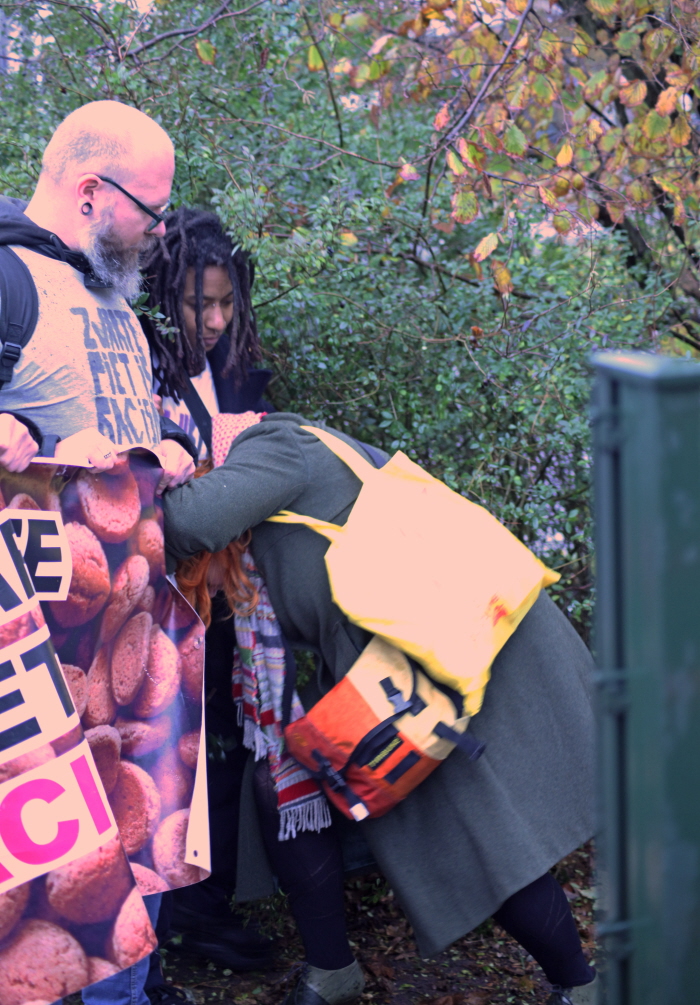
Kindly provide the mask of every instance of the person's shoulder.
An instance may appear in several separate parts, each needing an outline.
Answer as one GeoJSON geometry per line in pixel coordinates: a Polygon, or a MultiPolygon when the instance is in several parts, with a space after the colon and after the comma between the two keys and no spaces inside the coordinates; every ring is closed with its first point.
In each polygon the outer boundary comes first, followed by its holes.
{"type": "Polygon", "coordinates": [[[307,427],[320,428],[352,444],[357,443],[354,439],[346,434],[332,427],[322,420],[310,419],[297,413],[287,412],[275,412],[264,416],[259,424],[246,431],[247,433],[255,435],[257,429],[257,435],[271,435],[299,442],[301,444],[319,444],[319,439],[307,427]]]}
{"type": "MultiPolygon", "coordinates": [[[[318,428],[333,435],[351,446],[365,457],[375,466],[380,466],[389,459],[390,455],[380,448],[370,446],[357,438],[328,424],[324,420],[307,418],[297,413],[285,412],[277,412],[264,416],[258,425],[246,431],[242,436],[253,435],[271,435],[277,439],[284,439],[297,444],[302,448],[313,445],[319,446],[321,441],[308,427],[318,428]]],[[[320,452],[325,456],[325,451],[320,452]]]]}

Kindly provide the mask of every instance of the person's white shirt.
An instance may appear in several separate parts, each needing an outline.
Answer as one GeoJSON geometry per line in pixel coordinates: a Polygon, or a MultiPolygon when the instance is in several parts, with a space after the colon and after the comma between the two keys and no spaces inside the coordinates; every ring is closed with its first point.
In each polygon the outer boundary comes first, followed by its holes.
{"type": "MultiPolygon", "coordinates": [[[[208,456],[208,450],[189,410],[183,400],[177,403],[170,397],[164,397],[162,403],[163,415],[176,423],[192,438],[198,451],[199,459],[202,460],[208,456]]],[[[208,360],[205,361],[205,368],[201,374],[191,378],[192,383],[207,410],[211,416],[219,414],[220,410],[211,368],[208,360]]]]}

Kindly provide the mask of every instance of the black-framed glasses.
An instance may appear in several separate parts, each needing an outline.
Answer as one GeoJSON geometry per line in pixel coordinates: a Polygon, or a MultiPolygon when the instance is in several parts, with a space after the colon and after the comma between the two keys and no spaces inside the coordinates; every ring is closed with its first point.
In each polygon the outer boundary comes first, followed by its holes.
{"type": "Polygon", "coordinates": [[[170,204],[169,199],[162,208],[160,213],[156,213],[128,191],[116,181],[108,177],[97,175],[100,180],[115,187],[126,196],[145,213],[152,218],[153,222],[147,227],[146,232],[149,233],[162,222],[170,204]]]}

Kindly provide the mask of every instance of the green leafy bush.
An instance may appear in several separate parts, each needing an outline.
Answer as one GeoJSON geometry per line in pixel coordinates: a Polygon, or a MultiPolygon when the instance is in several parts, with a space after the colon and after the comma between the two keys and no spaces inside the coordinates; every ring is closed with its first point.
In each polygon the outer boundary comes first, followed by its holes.
{"type": "MultiPolygon", "coordinates": [[[[587,411],[590,352],[603,347],[650,347],[677,317],[677,244],[648,270],[622,231],[566,221],[528,183],[526,158],[516,185],[509,182],[510,160],[488,162],[506,178],[473,212],[453,211],[459,163],[425,162],[441,100],[439,88],[417,100],[409,85],[386,98],[389,47],[348,78],[343,55],[365,46],[366,11],[311,13],[301,3],[258,0],[244,6],[159,0],[147,9],[121,2],[46,4],[3,0],[0,48],[9,72],[1,73],[0,192],[28,197],[38,174],[41,152],[55,125],[73,108],[89,99],[114,98],[132,103],[156,117],[172,135],[178,153],[174,202],[216,206],[235,237],[255,254],[257,312],[267,360],[276,372],[271,394],[277,407],[302,412],[391,450],[401,448],[453,488],[490,509],[563,576],[554,593],[585,636],[591,601],[590,465],[587,411]]],[[[645,222],[646,238],[660,248],[666,233],[651,212],[645,222]]],[[[416,589],[420,575],[429,555],[416,556],[416,589]]],[[[461,154],[473,158],[478,172],[479,153],[465,147],[461,154]]],[[[513,124],[507,141],[518,146],[513,124]]],[[[440,0],[434,11],[454,6],[440,0]]]]}

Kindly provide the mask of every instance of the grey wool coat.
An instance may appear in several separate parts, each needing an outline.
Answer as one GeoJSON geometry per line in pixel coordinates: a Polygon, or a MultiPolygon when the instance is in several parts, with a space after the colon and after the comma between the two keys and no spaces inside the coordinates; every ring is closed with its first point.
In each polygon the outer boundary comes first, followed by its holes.
{"type": "MultiPolygon", "coordinates": [[[[563,614],[544,592],[494,661],[483,707],[470,724],[473,735],[487,744],[484,755],[473,764],[458,749],[401,803],[383,817],[359,824],[377,861],[409,917],[422,955],[434,955],[488,917],[511,895],[532,882],[593,834],[594,731],[590,689],[593,666],[590,654],[563,614]]],[[[327,539],[304,527],[263,522],[282,508],[343,524],[362,486],[354,474],[312,434],[299,427],[307,421],[296,415],[276,412],[236,438],[225,463],[211,473],[166,494],[164,499],[166,542],[172,560],[204,550],[216,551],[252,527],[252,555],[264,579],[281,626],[291,645],[314,650],[319,658],[318,685],[322,694],[343,677],[371,637],[349,621],[332,600],[324,561],[327,539]]],[[[264,874],[262,843],[255,839],[255,820],[241,831],[246,882],[264,874]]],[[[245,812],[255,813],[250,799],[245,812]]]]}

